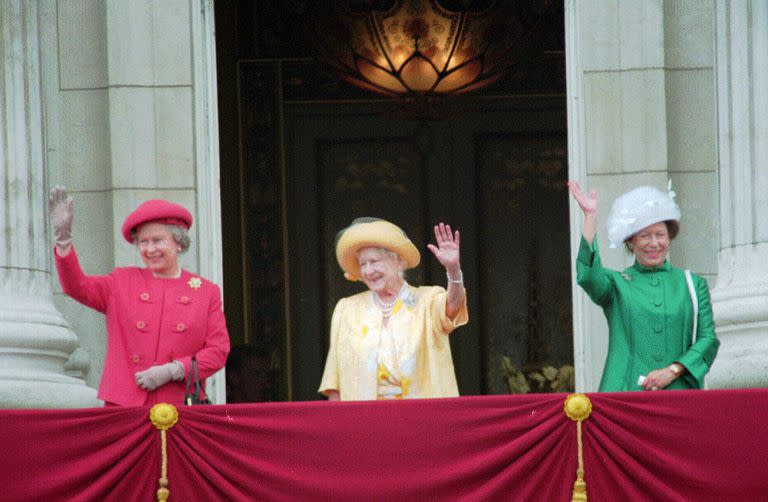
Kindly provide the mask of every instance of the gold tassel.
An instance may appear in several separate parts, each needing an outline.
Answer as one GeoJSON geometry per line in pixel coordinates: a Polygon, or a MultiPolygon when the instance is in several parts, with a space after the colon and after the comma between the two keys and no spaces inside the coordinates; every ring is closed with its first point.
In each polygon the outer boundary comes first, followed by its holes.
{"type": "Polygon", "coordinates": [[[159,480],[159,488],[157,491],[157,498],[158,502],[166,502],[169,498],[170,492],[168,488],[167,467],[167,440],[166,431],[174,426],[178,421],[178,412],[175,406],[167,403],[158,403],[151,408],[149,415],[151,421],[156,428],[160,430],[161,436],[161,456],[162,460],[161,469],[161,476],[159,480]]]}
{"type": "Polygon", "coordinates": [[[592,410],[592,406],[588,397],[583,394],[571,394],[567,398],[564,404],[564,411],[569,418],[577,422],[577,436],[578,458],[577,478],[574,484],[571,502],[587,502],[586,483],[584,479],[583,446],[582,437],[582,421],[588,418],[592,410]]]}

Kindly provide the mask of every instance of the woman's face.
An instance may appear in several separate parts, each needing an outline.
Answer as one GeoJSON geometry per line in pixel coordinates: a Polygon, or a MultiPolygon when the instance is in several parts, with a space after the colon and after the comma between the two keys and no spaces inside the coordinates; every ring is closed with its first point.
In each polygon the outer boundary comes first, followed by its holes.
{"type": "Polygon", "coordinates": [[[178,270],[178,264],[179,246],[174,240],[172,234],[164,224],[149,222],[138,227],[136,234],[136,244],[139,250],[141,258],[145,266],[151,270],[157,275],[162,275],[171,276],[176,274],[178,270]]]}
{"type": "Polygon", "coordinates": [[[629,241],[633,252],[638,262],[642,265],[648,267],[656,267],[662,265],[667,257],[670,241],[667,227],[664,222],[659,222],[643,229],[636,233],[629,241]]]}
{"type": "Polygon", "coordinates": [[[358,260],[360,267],[360,278],[368,288],[376,293],[381,294],[387,292],[398,292],[402,284],[402,279],[400,275],[402,268],[400,260],[396,257],[379,248],[367,247],[359,250],[357,254],[358,260]]]}

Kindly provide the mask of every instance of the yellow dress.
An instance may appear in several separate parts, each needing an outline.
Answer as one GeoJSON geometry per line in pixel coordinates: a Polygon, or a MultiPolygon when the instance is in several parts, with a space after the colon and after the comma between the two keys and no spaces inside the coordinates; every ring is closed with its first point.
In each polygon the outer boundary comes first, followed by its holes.
{"type": "Polygon", "coordinates": [[[469,322],[466,301],[452,320],[445,314],[447,294],[444,288],[435,286],[413,287],[406,285],[395,304],[385,328],[382,328],[383,315],[373,298],[374,293],[368,291],[340,300],[335,307],[331,323],[330,347],[319,391],[339,390],[341,400],[374,400],[378,398],[418,398],[459,396],[452,360],[448,335],[457,327],[469,322]]]}

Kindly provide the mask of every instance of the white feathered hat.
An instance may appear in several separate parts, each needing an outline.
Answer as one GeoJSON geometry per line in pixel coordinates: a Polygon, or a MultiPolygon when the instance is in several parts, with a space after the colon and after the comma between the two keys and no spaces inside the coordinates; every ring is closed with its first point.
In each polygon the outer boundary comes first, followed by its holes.
{"type": "Polygon", "coordinates": [[[625,240],[644,228],[659,222],[670,220],[679,221],[681,217],[680,209],[674,200],[676,194],[671,188],[671,180],[669,180],[667,193],[650,186],[641,186],[623,194],[614,201],[608,219],[607,228],[611,248],[615,248],[622,244],[625,240]]]}

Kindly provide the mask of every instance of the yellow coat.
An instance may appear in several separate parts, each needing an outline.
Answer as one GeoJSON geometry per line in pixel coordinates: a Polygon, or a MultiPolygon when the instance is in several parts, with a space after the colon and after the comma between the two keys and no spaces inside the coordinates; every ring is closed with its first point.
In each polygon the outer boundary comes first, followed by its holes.
{"type": "MultiPolygon", "coordinates": [[[[466,301],[452,321],[445,315],[447,294],[444,288],[435,286],[407,287],[393,309],[387,328],[395,338],[400,371],[409,384],[403,386],[403,398],[452,397],[458,396],[458,392],[448,336],[455,328],[469,322],[466,301]]],[[[331,323],[330,347],[319,391],[339,390],[341,400],[377,400],[377,364],[379,343],[382,326],[382,312],[374,302],[372,291],[365,292],[341,299],[335,307],[331,323]]]]}

